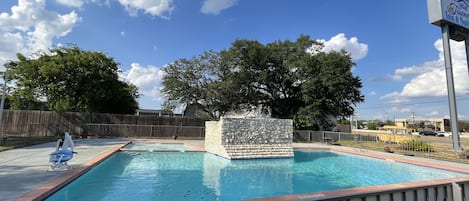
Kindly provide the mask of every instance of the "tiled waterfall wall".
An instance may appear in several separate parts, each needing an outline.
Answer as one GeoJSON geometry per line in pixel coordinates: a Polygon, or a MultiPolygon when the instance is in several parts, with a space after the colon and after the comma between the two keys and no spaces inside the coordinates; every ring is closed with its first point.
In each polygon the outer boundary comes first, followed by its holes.
{"type": "Polygon", "coordinates": [[[205,126],[206,130],[205,139],[205,147],[206,151],[226,158],[233,159],[266,158],[293,157],[292,139],[293,133],[293,125],[292,120],[288,119],[260,118],[222,118],[218,121],[206,121],[205,126]]]}

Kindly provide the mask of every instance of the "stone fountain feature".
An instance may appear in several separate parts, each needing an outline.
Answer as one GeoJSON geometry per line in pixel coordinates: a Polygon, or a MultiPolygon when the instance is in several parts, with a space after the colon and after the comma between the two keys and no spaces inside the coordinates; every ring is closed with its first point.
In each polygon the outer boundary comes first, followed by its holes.
{"type": "Polygon", "coordinates": [[[231,115],[225,116],[216,121],[205,121],[205,151],[230,159],[242,159],[265,158],[278,158],[293,157],[292,139],[293,137],[293,123],[291,119],[279,119],[271,118],[266,115],[262,114],[262,108],[258,108],[241,115],[231,115]]]}

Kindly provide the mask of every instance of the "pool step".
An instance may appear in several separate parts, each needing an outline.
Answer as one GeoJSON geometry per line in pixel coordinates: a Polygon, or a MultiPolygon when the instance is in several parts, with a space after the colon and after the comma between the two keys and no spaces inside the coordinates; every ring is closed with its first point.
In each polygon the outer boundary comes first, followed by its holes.
{"type": "Polygon", "coordinates": [[[293,150],[291,145],[268,145],[262,144],[264,145],[223,145],[230,159],[238,159],[259,158],[276,158],[293,157],[293,150]]]}

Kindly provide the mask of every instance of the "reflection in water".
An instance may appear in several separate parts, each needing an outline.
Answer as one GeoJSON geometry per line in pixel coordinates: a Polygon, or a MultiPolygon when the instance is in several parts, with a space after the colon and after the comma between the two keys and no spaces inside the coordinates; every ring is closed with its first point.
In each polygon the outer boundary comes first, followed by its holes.
{"type": "Polygon", "coordinates": [[[219,197],[221,196],[220,189],[220,184],[221,170],[230,164],[230,160],[219,157],[212,154],[205,154],[204,156],[203,169],[203,184],[209,188],[213,189],[218,198],[219,197]]]}
{"type": "Polygon", "coordinates": [[[313,161],[319,159],[323,159],[327,157],[339,157],[339,154],[333,152],[327,151],[320,151],[302,150],[296,150],[295,153],[294,157],[294,161],[297,163],[308,162],[313,161]]]}
{"type": "Polygon", "coordinates": [[[274,193],[277,195],[284,195],[291,194],[293,191],[292,177],[293,175],[291,171],[294,162],[293,159],[268,159],[246,160],[229,160],[210,154],[205,154],[204,159],[204,169],[203,173],[204,179],[204,185],[214,190],[217,196],[223,200],[237,200],[270,196],[274,193]],[[241,194],[238,192],[246,192],[241,194]]]}

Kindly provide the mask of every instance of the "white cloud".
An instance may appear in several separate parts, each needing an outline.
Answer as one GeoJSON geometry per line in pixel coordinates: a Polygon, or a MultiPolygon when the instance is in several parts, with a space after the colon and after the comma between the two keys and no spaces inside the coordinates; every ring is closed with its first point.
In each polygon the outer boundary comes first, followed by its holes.
{"type": "Polygon", "coordinates": [[[164,19],[169,19],[169,16],[174,8],[173,4],[173,0],[119,0],[119,3],[124,6],[131,16],[137,16],[138,12],[142,10],[147,14],[160,17],[164,19]]]}
{"type": "MultiPolygon", "coordinates": [[[[173,0],[118,0],[118,3],[122,5],[128,12],[130,16],[137,16],[140,10],[147,14],[160,17],[164,19],[169,19],[169,16],[174,8],[173,3],[172,5],[173,0]]],[[[105,5],[110,6],[112,0],[56,0],[56,2],[60,4],[68,7],[77,8],[82,8],[85,4],[92,3],[99,5],[105,5]]]]}
{"type": "Polygon", "coordinates": [[[14,33],[4,32],[0,37],[0,57],[2,65],[8,60],[14,60],[15,56],[17,52],[23,52],[23,42],[22,37],[20,33],[14,33]]]}
{"type": "Polygon", "coordinates": [[[437,67],[442,66],[444,65],[443,60],[438,60],[434,61],[429,61],[424,63],[420,65],[417,65],[406,67],[396,69],[393,75],[388,75],[384,77],[375,77],[370,79],[370,81],[377,82],[398,81],[400,81],[405,78],[412,78],[419,75],[429,72],[434,71],[436,66],[437,67]]]}
{"type": "Polygon", "coordinates": [[[14,60],[16,53],[21,53],[27,55],[37,51],[46,51],[52,44],[53,39],[67,35],[72,30],[73,26],[82,19],[74,11],[62,15],[52,11],[46,10],[45,5],[45,0],[19,0],[18,5],[11,7],[11,13],[4,12],[0,13],[0,60],[14,60]]]}
{"type": "Polygon", "coordinates": [[[205,0],[202,7],[201,8],[201,12],[204,14],[209,14],[218,15],[221,11],[236,5],[238,0],[205,0]]]}
{"type": "Polygon", "coordinates": [[[395,80],[400,80],[405,77],[409,77],[421,74],[433,70],[435,66],[441,66],[443,61],[441,60],[437,60],[439,61],[432,61],[426,62],[423,64],[419,66],[413,66],[400,68],[395,70],[395,75],[392,77],[395,77],[395,80]]]}
{"type": "Polygon", "coordinates": [[[56,0],[56,2],[60,4],[68,7],[77,8],[82,8],[85,4],[90,3],[95,3],[99,5],[105,5],[110,6],[111,2],[110,1],[112,0],[56,0]]]}
{"type": "MultiPolygon", "coordinates": [[[[446,69],[444,65],[444,61],[442,44],[442,40],[440,39],[434,43],[434,47],[439,51],[439,58],[434,61],[425,62],[424,64],[410,67],[399,68],[395,72],[394,76],[399,78],[406,77],[410,77],[410,81],[406,84],[405,84],[400,92],[393,92],[385,95],[381,99],[389,99],[395,102],[401,101],[413,97],[419,97],[426,96],[430,97],[441,96],[447,96],[446,75],[446,69]]],[[[469,84],[466,60],[465,46],[463,42],[457,42],[451,41],[451,47],[455,90],[457,95],[463,95],[469,92],[469,84]]]]}
{"type": "Polygon", "coordinates": [[[46,13],[49,15],[42,20],[36,22],[34,26],[34,30],[27,33],[28,37],[29,37],[28,46],[34,50],[32,51],[44,50],[52,45],[52,40],[57,37],[61,37],[67,35],[71,31],[73,26],[79,21],[78,15],[73,11],[66,15],[58,15],[54,13],[46,13]]]}
{"type": "Polygon", "coordinates": [[[137,63],[132,63],[130,70],[125,72],[120,75],[123,79],[135,85],[139,88],[139,92],[144,96],[148,96],[153,98],[153,100],[157,102],[161,105],[164,99],[161,94],[162,84],[162,79],[164,75],[164,71],[160,68],[153,66],[148,66],[144,67],[137,63]]]}
{"type": "Polygon", "coordinates": [[[368,93],[367,96],[375,96],[377,93],[374,91],[372,91],[368,93]]]}
{"type": "Polygon", "coordinates": [[[78,8],[82,7],[85,3],[86,0],[56,0],[57,2],[58,3],[66,6],[78,8]]]}
{"type": "Polygon", "coordinates": [[[348,40],[344,33],[340,33],[327,40],[323,40],[325,39],[318,40],[318,41],[323,43],[324,45],[323,51],[328,52],[335,51],[339,51],[343,49],[350,53],[353,60],[358,60],[363,58],[367,55],[368,49],[368,45],[363,43],[359,43],[359,42],[357,37],[353,37],[349,39],[348,40]]]}
{"type": "MultiPolygon", "coordinates": [[[[438,60],[430,61],[428,61],[420,65],[416,65],[407,67],[404,67],[396,69],[393,75],[389,75],[384,78],[375,78],[376,80],[393,81],[399,81],[403,79],[404,78],[415,78],[413,77],[419,76],[426,73],[434,73],[435,70],[441,70],[441,67],[444,66],[444,62],[442,52],[443,51],[442,46],[441,40],[437,40],[434,44],[434,47],[440,52],[440,56],[438,60]]],[[[455,55],[452,56],[458,60],[462,59],[461,56],[466,56],[464,55],[459,54],[455,55]]],[[[454,44],[457,45],[459,44],[454,44]]]]}
{"type": "Polygon", "coordinates": [[[442,115],[438,112],[440,111],[431,111],[428,113],[424,115],[427,116],[440,116],[442,115]]]}
{"type": "Polygon", "coordinates": [[[120,32],[121,37],[123,37],[127,34],[123,31],[120,32]]]}

